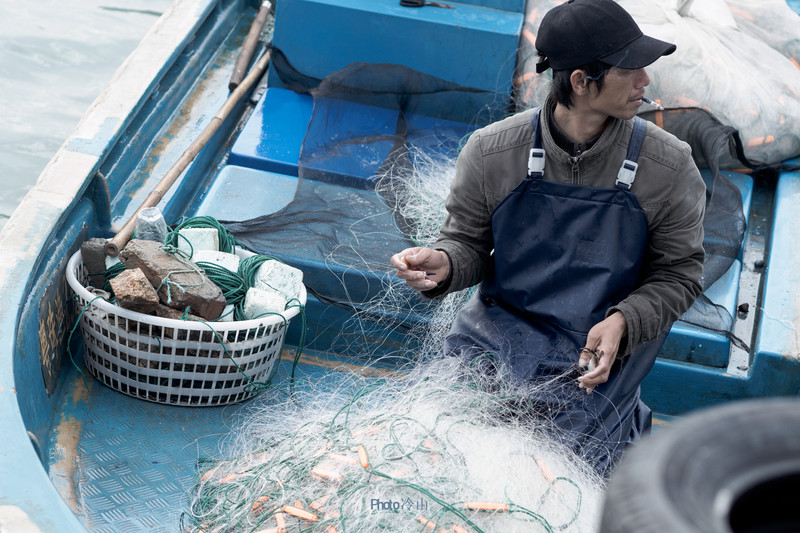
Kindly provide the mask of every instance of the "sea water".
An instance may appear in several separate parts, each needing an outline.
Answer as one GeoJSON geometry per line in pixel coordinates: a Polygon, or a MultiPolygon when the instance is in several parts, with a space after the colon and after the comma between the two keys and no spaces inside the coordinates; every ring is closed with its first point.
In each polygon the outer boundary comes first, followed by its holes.
{"type": "Polygon", "coordinates": [[[172,4],[171,0],[0,0],[0,230],[4,226],[13,211],[34,184],[42,170],[76,126],[89,106],[108,84],[114,73],[146,33],[172,4]]]}

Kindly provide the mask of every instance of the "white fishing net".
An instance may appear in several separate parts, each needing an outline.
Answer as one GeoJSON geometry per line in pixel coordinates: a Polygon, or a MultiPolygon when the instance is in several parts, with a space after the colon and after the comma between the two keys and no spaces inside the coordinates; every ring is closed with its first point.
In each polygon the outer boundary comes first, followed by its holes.
{"type": "Polygon", "coordinates": [[[323,379],[300,387],[292,399],[270,402],[256,408],[225,444],[220,459],[202,465],[189,512],[183,517],[183,526],[190,531],[272,531],[377,532],[462,531],[479,532],[596,531],[604,484],[581,459],[559,444],[548,429],[546,420],[526,416],[514,399],[528,392],[507,385],[489,392],[481,374],[461,365],[457,359],[442,359],[378,379],[352,373],[330,373],[323,379]]]}

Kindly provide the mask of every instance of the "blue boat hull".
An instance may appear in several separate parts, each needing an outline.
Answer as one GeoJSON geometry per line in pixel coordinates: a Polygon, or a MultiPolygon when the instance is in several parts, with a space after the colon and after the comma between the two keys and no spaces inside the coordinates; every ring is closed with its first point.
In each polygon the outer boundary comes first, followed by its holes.
{"type": "MultiPolygon", "coordinates": [[[[243,0],[178,2],[132,56],[43,173],[40,181],[0,234],[0,354],[0,433],[5,437],[0,457],[0,522],[13,519],[21,531],[178,531],[180,514],[198,474],[198,461],[216,454],[221,440],[250,407],[248,402],[224,407],[178,407],[148,402],[120,394],[90,377],[82,361],[83,348],[71,292],[65,280],[67,261],[89,237],[110,237],[120,228],[228,98],[227,80],[257,7],[243,0]]],[[[657,414],[657,425],[706,405],[769,396],[798,395],[800,368],[797,329],[800,325],[799,233],[794,229],[800,173],[786,172],[773,183],[730,172],[743,197],[749,224],[741,257],[709,292],[739,321],[734,330],[752,344],[749,353],[734,347],[725,336],[677,322],[661,357],[643,385],[643,397],[657,414]],[[749,301],[749,316],[739,316],[737,306],[749,301]],[[766,257],[766,267],[756,267],[753,258],[766,257]]],[[[450,109],[420,110],[419,121],[434,120],[436,127],[464,136],[472,127],[464,110],[507,105],[494,97],[511,94],[514,56],[523,24],[524,6],[518,1],[468,2],[455,14],[424,10],[402,12],[395,2],[346,2],[346,9],[324,0],[283,0],[278,8],[274,44],[282,47],[319,78],[354,61],[394,61],[485,92],[467,95],[450,109]],[[369,46],[391,24],[404,28],[407,42],[369,46]],[[322,62],[327,24],[342,34],[331,51],[342,64],[322,62]],[[350,27],[376,28],[377,37],[364,30],[363,42],[347,44],[350,27]],[[436,51],[425,42],[431,28],[442,29],[436,51]],[[465,60],[481,65],[465,75],[465,60]],[[305,46],[295,36],[308,31],[305,46]],[[477,16],[491,8],[492,18],[477,16]]],[[[268,90],[255,103],[242,101],[159,204],[168,221],[199,214],[241,220],[279,211],[290,203],[297,187],[300,149],[312,111],[311,100],[290,91],[270,73],[268,90]]],[[[410,357],[406,329],[426,322],[427,314],[411,310],[366,334],[352,329],[354,311],[312,295],[307,302],[305,322],[292,321],[274,382],[284,387],[294,372],[298,385],[337,375],[340,366],[356,372],[374,359],[353,357],[342,346],[384,358],[381,367],[369,371],[379,378],[410,357]],[[303,355],[295,365],[298,346],[304,343],[303,355]]],[[[336,270],[311,248],[299,251],[273,250],[281,259],[302,269],[317,287],[364,302],[379,294],[392,277],[370,271],[336,270]]],[[[363,201],[372,195],[374,168],[359,168],[319,183],[328,196],[340,190],[363,201]]],[[[355,121],[380,120],[378,110],[355,111],[355,121]]],[[[392,218],[375,223],[395,227],[392,218]]],[[[399,231],[390,242],[402,242],[399,231]]]]}

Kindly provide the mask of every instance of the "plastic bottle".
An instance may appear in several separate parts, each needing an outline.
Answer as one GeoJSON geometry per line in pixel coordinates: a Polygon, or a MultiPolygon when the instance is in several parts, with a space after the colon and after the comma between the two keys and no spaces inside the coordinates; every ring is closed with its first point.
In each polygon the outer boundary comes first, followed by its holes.
{"type": "Polygon", "coordinates": [[[156,207],[148,207],[138,211],[135,229],[135,238],[139,239],[155,241],[163,243],[167,234],[167,226],[161,211],[156,207]]]}

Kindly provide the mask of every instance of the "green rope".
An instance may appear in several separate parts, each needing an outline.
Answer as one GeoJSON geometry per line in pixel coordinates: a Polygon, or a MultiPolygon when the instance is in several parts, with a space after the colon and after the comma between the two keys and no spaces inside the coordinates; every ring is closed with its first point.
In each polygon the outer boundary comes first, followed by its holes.
{"type": "Polygon", "coordinates": [[[196,263],[200,267],[204,270],[208,278],[221,289],[228,305],[236,305],[243,302],[248,288],[243,277],[237,272],[233,272],[216,264],[201,261],[196,263]]]}
{"type": "MultiPolygon", "coordinates": [[[[91,299],[84,305],[68,335],[66,346],[67,353],[72,364],[82,377],[85,386],[87,390],[90,390],[86,377],[79,365],[76,362],[70,348],[72,337],[75,331],[78,327],[84,315],[87,310],[95,300],[104,298],[99,295],[91,299]]],[[[75,294],[73,298],[75,302],[79,301],[79,297],[75,294]]]]}
{"type": "Polygon", "coordinates": [[[266,261],[271,260],[281,261],[274,257],[260,254],[251,256],[242,260],[239,265],[238,272],[244,280],[248,288],[254,286],[254,279],[258,270],[266,261]]]}
{"type": "Polygon", "coordinates": [[[188,228],[208,228],[217,230],[219,238],[219,250],[228,253],[234,253],[236,246],[240,244],[232,233],[216,219],[210,216],[196,216],[187,219],[181,222],[171,231],[167,235],[165,239],[165,244],[171,245],[177,247],[178,235],[181,229],[188,228]]]}
{"type": "Polygon", "coordinates": [[[174,286],[183,291],[185,287],[195,287],[202,286],[205,282],[206,276],[202,268],[191,262],[189,258],[175,246],[168,244],[164,244],[161,248],[168,253],[172,254],[176,260],[188,268],[170,271],[161,281],[158,287],[156,287],[156,292],[160,291],[161,287],[166,287],[167,301],[167,305],[172,304],[172,299],[171,288],[174,286]],[[169,278],[174,274],[180,274],[182,273],[192,273],[197,274],[200,278],[200,282],[191,284],[174,282],[169,278]]]}

